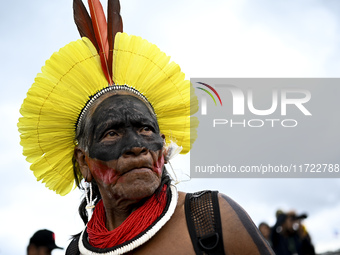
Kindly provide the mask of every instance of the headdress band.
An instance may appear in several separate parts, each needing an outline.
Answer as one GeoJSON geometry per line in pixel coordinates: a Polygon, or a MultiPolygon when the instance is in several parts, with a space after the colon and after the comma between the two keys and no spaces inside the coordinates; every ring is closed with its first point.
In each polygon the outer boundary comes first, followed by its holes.
{"type": "Polygon", "coordinates": [[[90,97],[90,99],[82,110],[78,118],[76,126],[76,129],[81,126],[82,121],[88,110],[97,99],[108,92],[113,91],[128,91],[136,95],[146,104],[152,109],[152,114],[156,115],[154,110],[151,104],[143,94],[137,90],[133,88],[126,85],[113,85],[105,88],[99,91],[94,95],[90,97]]]}

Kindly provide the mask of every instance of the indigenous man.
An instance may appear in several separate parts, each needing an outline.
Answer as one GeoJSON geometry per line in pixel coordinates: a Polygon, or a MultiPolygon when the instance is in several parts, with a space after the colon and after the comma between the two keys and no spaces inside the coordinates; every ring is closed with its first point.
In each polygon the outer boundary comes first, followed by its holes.
{"type": "Polygon", "coordinates": [[[87,227],[72,240],[65,254],[274,254],[245,211],[227,196],[208,191],[191,194],[178,193],[171,181],[164,166],[181,146],[183,154],[189,151],[195,137],[196,122],[190,115],[197,110],[197,98],[190,92],[191,86],[177,65],[169,62],[169,58],[154,45],[138,37],[116,32],[122,32],[119,1],[108,1],[108,25],[99,1],[90,0],[89,4],[92,20],[80,0],[74,0],[75,20],[83,39],[69,44],[53,55],[37,77],[21,108],[22,117],[18,124],[24,151],[38,180],[42,179],[46,186],[64,196],[72,189],[74,178],[79,187],[85,182],[85,197],[79,208],[80,214],[87,227]]]}

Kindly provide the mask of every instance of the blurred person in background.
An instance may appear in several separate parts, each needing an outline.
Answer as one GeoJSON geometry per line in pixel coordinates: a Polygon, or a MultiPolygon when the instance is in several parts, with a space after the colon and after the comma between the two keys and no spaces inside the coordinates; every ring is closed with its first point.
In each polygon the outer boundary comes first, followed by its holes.
{"type": "Polygon", "coordinates": [[[313,244],[311,243],[311,239],[305,227],[301,223],[302,220],[307,218],[307,214],[296,215],[295,211],[290,211],[285,213],[280,210],[278,210],[276,214],[277,219],[276,224],[272,227],[271,236],[272,247],[274,251],[277,255],[314,255],[315,253],[313,244]]]}
{"type": "Polygon", "coordinates": [[[51,255],[52,250],[57,249],[63,249],[55,244],[55,235],[52,231],[45,229],[41,230],[36,231],[34,234],[30,239],[29,244],[27,248],[27,255],[51,255]]]}
{"type": "Polygon", "coordinates": [[[271,245],[270,235],[271,231],[271,229],[269,225],[265,222],[261,222],[258,227],[260,231],[263,236],[268,242],[271,245]]]}

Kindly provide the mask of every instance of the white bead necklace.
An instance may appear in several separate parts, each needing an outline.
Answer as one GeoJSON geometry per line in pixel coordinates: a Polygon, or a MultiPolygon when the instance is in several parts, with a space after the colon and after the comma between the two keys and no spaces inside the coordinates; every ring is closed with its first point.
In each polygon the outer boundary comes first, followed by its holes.
{"type": "Polygon", "coordinates": [[[168,209],[162,217],[153,227],[148,230],[137,239],[121,247],[105,253],[99,253],[89,250],[84,246],[83,241],[83,235],[86,230],[86,226],[81,234],[78,245],[79,247],[80,254],[85,255],[118,255],[126,253],[131,251],[145,243],[149,240],[166,224],[173,214],[177,205],[178,198],[178,194],[177,190],[175,186],[171,185],[170,188],[171,194],[170,198],[171,200],[168,209]]]}

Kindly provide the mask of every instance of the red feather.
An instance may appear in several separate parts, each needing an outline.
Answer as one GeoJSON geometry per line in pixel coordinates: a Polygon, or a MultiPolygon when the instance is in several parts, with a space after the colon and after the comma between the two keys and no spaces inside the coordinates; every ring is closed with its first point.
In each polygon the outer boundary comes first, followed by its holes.
{"type": "Polygon", "coordinates": [[[93,26],[96,39],[97,42],[99,47],[99,53],[101,61],[102,68],[107,80],[111,86],[113,84],[111,76],[109,71],[108,60],[109,47],[107,33],[107,24],[103,8],[99,0],[88,0],[89,7],[92,19],[93,26]]]}
{"type": "Polygon", "coordinates": [[[93,44],[96,48],[99,52],[99,48],[96,39],[92,23],[92,21],[82,1],[83,0],[74,0],[73,2],[74,18],[75,24],[76,24],[81,37],[87,37],[93,44]]]}
{"type": "Polygon", "coordinates": [[[115,36],[117,32],[123,32],[123,25],[122,18],[120,14],[120,4],[119,0],[108,0],[108,36],[109,50],[109,54],[108,59],[110,76],[112,77],[112,64],[113,58],[114,42],[115,36]]]}

